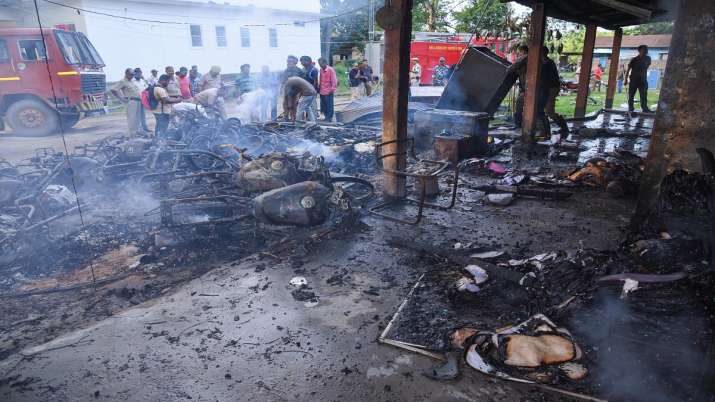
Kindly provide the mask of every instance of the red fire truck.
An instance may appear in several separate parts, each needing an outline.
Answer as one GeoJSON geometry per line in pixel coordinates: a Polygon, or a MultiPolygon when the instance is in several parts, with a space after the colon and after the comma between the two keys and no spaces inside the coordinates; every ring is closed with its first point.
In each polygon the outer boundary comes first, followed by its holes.
{"type": "Polygon", "coordinates": [[[103,111],[106,104],[105,94],[106,78],[103,72],[104,62],[87,37],[83,33],[52,29],[22,28],[1,28],[0,33],[0,114],[13,131],[21,135],[36,136],[44,136],[57,131],[61,121],[63,128],[68,128],[77,123],[82,113],[103,111]]]}
{"type": "Polygon", "coordinates": [[[425,33],[421,32],[415,34],[415,37],[411,44],[411,58],[417,57],[422,68],[421,85],[432,85],[432,75],[434,67],[438,65],[439,57],[445,57],[447,64],[451,66],[459,61],[462,53],[468,43],[475,46],[484,46],[488,47],[498,55],[512,61],[512,55],[510,51],[510,44],[508,40],[500,38],[475,38],[468,34],[425,33]]]}

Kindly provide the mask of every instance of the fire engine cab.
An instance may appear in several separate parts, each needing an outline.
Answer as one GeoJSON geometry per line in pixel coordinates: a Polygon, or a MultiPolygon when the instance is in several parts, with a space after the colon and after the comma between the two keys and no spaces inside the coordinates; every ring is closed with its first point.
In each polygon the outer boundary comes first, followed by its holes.
{"type": "Polygon", "coordinates": [[[449,33],[417,32],[411,44],[410,58],[419,58],[419,62],[422,67],[422,74],[420,80],[420,85],[428,86],[432,84],[432,76],[434,69],[438,64],[440,57],[445,57],[447,65],[453,65],[458,63],[463,52],[468,45],[479,46],[484,46],[489,48],[495,53],[501,57],[514,61],[514,57],[510,48],[510,41],[506,39],[493,37],[485,38],[478,38],[470,34],[458,33],[449,33]]]}
{"type": "Polygon", "coordinates": [[[71,127],[79,121],[81,114],[103,111],[106,104],[105,94],[106,86],[106,78],[103,72],[104,62],[84,33],[53,29],[21,28],[0,28],[0,114],[15,133],[28,136],[44,136],[57,131],[61,127],[65,129],[71,127]]]}

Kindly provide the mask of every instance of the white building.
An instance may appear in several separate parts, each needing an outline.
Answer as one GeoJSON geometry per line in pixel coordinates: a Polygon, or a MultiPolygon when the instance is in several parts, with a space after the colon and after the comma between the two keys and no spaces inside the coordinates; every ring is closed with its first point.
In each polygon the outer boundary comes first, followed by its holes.
{"type": "MultiPolygon", "coordinates": [[[[201,72],[207,71],[211,65],[220,65],[223,73],[237,73],[241,64],[249,63],[255,73],[265,64],[273,71],[284,69],[286,55],[320,57],[320,0],[236,0],[220,4],[204,0],[38,0],[42,27],[63,27],[83,32],[87,35],[105,61],[108,82],[120,79],[126,67],[141,67],[146,73],[153,68],[162,72],[165,66],[171,65],[175,67],[198,65],[201,72]]],[[[38,23],[33,0],[0,0],[3,10],[0,14],[0,24],[37,27],[38,23]]]]}

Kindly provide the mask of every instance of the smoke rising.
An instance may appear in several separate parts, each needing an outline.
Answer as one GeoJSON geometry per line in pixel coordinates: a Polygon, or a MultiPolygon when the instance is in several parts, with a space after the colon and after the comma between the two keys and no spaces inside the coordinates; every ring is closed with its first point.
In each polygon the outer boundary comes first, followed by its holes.
{"type": "Polygon", "coordinates": [[[686,400],[695,400],[694,395],[701,386],[702,367],[708,362],[705,354],[697,348],[697,340],[703,334],[700,330],[704,328],[704,318],[691,311],[679,308],[666,300],[674,300],[662,294],[662,290],[650,290],[640,289],[630,294],[623,300],[619,299],[618,293],[608,289],[601,289],[596,295],[591,312],[583,313],[593,318],[588,321],[581,321],[574,330],[593,350],[596,361],[591,368],[591,374],[602,389],[601,394],[610,400],[627,401],[672,402],[686,400]]]}

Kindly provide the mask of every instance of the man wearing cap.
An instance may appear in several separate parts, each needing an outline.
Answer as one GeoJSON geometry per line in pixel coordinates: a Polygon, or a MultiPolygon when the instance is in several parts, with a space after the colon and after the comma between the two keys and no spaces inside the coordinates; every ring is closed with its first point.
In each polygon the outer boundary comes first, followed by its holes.
{"type": "Polygon", "coordinates": [[[140,110],[142,107],[141,103],[140,92],[134,82],[134,70],[130,68],[127,68],[123,79],[116,83],[110,92],[121,101],[125,106],[129,136],[133,137],[141,132],[140,117],[140,110]]]}
{"type": "Polygon", "coordinates": [[[224,99],[227,86],[223,86],[219,88],[210,88],[199,93],[189,100],[191,103],[205,107],[211,107],[216,108],[219,112],[222,118],[226,119],[226,113],[224,99]]]}
{"type": "Polygon", "coordinates": [[[214,88],[220,88],[222,83],[221,76],[220,77],[221,68],[215,65],[211,67],[210,71],[201,78],[198,89],[200,93],[201,92],[207,89],[214,88]]]}
{"type": "Polygon", "coordinates": [[[410,70],[410,86],[419,86],[421,78],[422,70],[421,66],[417,57],[413,57],[412,60],[412,66],[410,70]]]}

